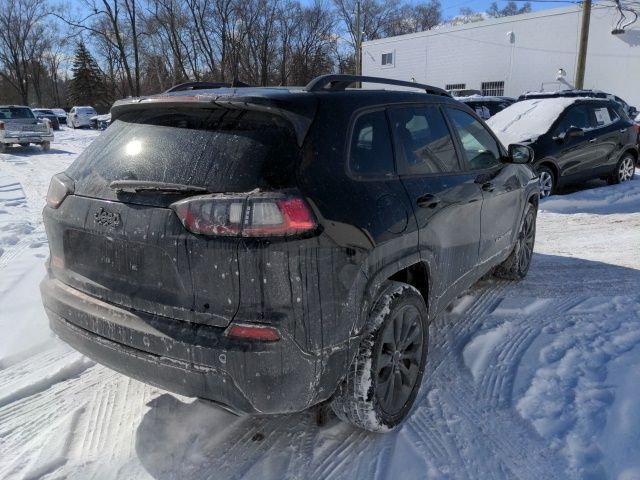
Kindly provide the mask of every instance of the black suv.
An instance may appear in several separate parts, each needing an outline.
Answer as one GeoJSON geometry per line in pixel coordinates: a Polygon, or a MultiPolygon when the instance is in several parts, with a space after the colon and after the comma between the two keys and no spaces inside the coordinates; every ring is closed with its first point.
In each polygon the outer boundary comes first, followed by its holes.
{"type": "Polygon", "coordinates": [[[40,287],[52,329],[73,347],[101,363],[140,380],[184,395],[205,398],[241,412],[278,413],[300,411],[328,400],[339,417],[371,431],[385,431],[399,424],[409,413],[420,384],[426,360],[429,322],[463,291],[492,269],[500,276],[519,280],[527,273],[533,248],[538,190],[537,177],[529,165],[531,149],[512,145],[509,155],[477,115],[442,90],[417,84],[365,77],[332,75],[317,78],[304,88],[241,88],[179,93],[117,102],[112,109],[113,124],[63,173],[52,179],[43,216],[51,249],[47,275],[40,287]],[[424,88],[425,92],[345,89],[356,81],[424,88]]]}
{"type": "Polygon", "coordinates": [[[488,124],[504,144],[514,143],[530,145],[536,155],[534,167],[539,173],[541,198],[550,195],[560,186],[578,183],[597,178],[613,183],[625,182],[633,178],[638,157],[638,125],[629,119],[622,106],[611,99],[569,97],[539,98],[519,101],[488,120],[488,124]]]}
{"type": "Polygon", "coordinates": [[[489,96],[485,96],[473,95],[475,96],[463,97],[457,97],[456,100],[466,104],[480,116],[483,120],[487,120],[487,119],[508,107],[514,103],[515,99],[509,97],[489,96]]]}

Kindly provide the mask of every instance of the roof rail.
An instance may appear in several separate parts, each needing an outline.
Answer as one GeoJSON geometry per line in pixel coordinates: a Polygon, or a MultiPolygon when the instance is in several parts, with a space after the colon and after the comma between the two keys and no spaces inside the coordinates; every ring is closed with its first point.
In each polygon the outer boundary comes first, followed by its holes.
{"type": "Polygon", "coordinates": [[[376,77],[352,75],[331,74],[316,77],[306,85],[305,90],[310,92],[327,91],[343,91],[350,85],[356,82],[361,82],[383,84],[407,87],[425,90],[426,93],[450,97],[452,96],[445,90],[437,87],[413,82],[376,77]]]}
{"type": "Polygon", "coordinates": [[[162,93],[168,93],[184,91],[193,90],[208,89],[223,88],[227,88],[231,86],[230,84],[222,82],[204,82],[196,81],[194,82],[187,82],[176,85],[170,88],[162,93]]]}

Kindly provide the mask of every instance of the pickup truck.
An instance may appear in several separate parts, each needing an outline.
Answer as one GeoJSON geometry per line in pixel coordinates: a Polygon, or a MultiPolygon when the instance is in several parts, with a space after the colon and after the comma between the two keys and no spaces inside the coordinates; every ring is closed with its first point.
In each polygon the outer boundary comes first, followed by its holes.
{"type": "Polygon", "coordinates": [[[54,138],[53,132],[50,122],[46,119],[38,120],[29,107],[10,105],[6,106],[0,105],[0,153],[6,152],[7,148],[13,144],[17,144],[25,147],[32,143],[40,145],[44,151],[48,151],[54,138]]]}

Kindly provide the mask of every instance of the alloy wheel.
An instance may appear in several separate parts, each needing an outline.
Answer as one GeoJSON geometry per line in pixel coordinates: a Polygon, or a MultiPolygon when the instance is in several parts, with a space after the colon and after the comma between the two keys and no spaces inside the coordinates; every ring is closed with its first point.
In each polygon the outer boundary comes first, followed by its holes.
{"type": "Polygon", "coordinates": [[[405,305],[397,311],[383,329],[377,361],[377,387],[376,392],[381,408],[388,414],[394,415],[403,408],[410,396],[419,376],[424,337],[422,319],[419,311],[414,305],[405,305]]]}
{"type": "Polygon", "coordinates": [[[623,158],[619,166],[618,175],[620,182],[624,182],[629,180],[633,177],[635,168],[634,160],[631,156],[627,156],[623,158]]]}
{"type": "Polygon", "coordinates": [[[553,177],[551,173],[545,170],[544,170],[539,173],[539,177],[540,195],[543,198],[548,197],[551,193],[553,189],[553,177]]]}

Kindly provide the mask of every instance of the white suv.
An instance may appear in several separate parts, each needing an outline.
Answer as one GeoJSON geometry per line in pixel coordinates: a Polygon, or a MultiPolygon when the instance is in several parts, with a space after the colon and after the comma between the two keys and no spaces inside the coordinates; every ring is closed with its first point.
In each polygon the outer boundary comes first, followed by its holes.
{"type": "Polygon", "coordinates": [[[88,106],[74,106],[69,112],[67,116],[67,124],[72,128],[90,127],[90,119],[97,114],[96,110],[92,107],[88,106]]]}

